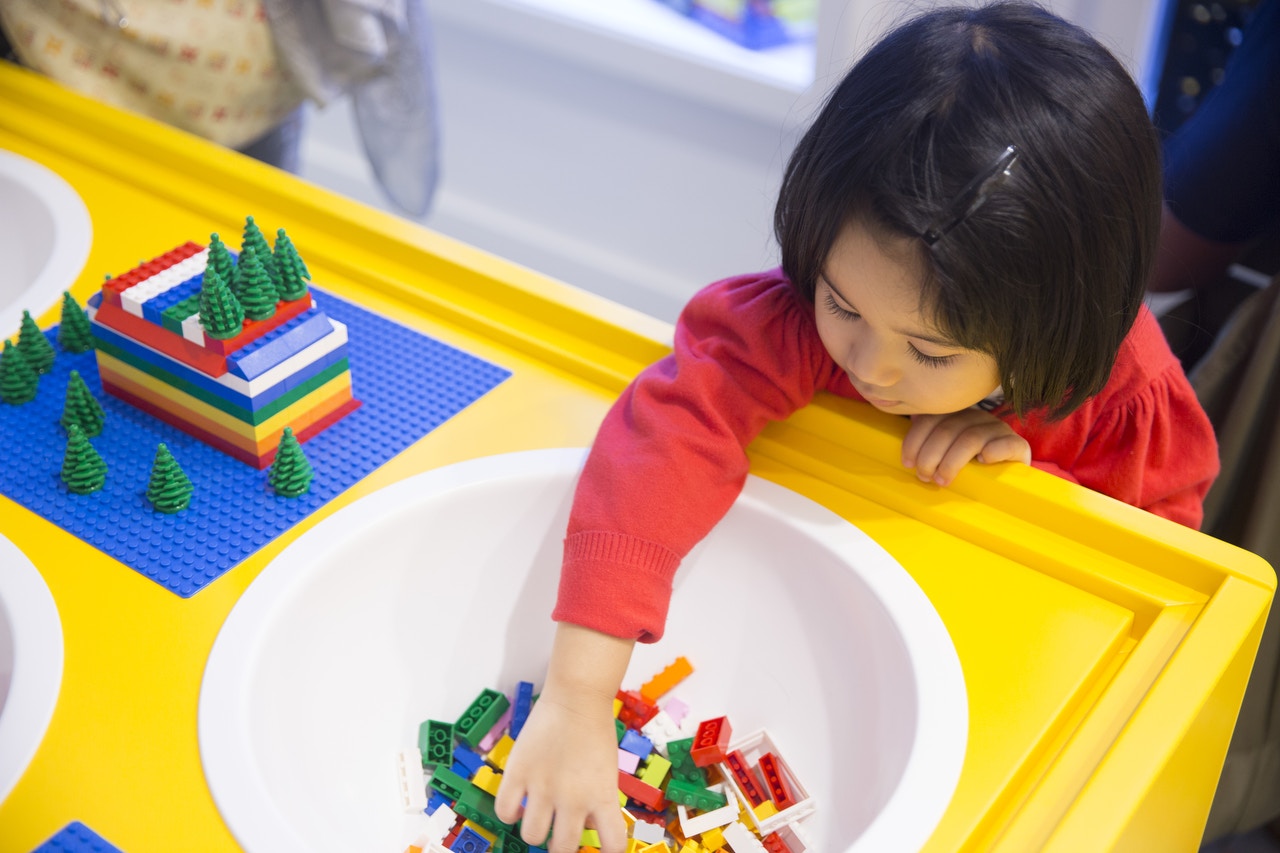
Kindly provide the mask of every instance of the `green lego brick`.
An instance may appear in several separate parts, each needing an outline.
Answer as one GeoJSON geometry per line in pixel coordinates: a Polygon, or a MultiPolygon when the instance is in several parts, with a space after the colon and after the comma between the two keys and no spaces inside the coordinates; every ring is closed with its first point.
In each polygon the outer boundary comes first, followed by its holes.
{"type": "Polygon", "coordinates": [[[706,788],[695,783],[688,782],[678,778],[672,778],[668,782],[664,791],[666,800],[702,811],[710,810],[721,807],[727,804],[727,799],[724,795],[706,788]]]}
{"type": "Polygon", "coordinates": [[[422,754],[422,764],[424,768],[433,768],[441,764],[447,766],[451,765],[452,759],[453,737],[453,726],[449,723],[432,720],[426,720],[419,726],[419,747],[422,754]]]}
{"type": "Polygon", "coordinates": [[[468,780],[443,765],[438,765],[433,771],[429,786],[452,800],[458,800],[466,794],[468,789],[477,790],[468,780]]]}
{"type": "Polygon", "coordinates": [[[621,743],[627,729],[626,725],[620,719],[615,719],[616,740],[621,743]]]}
{"type": "Polygon", "coordinates": [[[490,832],[497,834],[510,831],[513,827],[497,818],[494,806],[495,801],[492,795],[466,781],[466,787],[456,801],[454,807],[455,812],[490,832]]]}
{"type": "Polygon", "coordinates": [[[182,325],[184,321],[199,311],[200,294],[198,293],[177,303],[164,310],[161,315],[163,327],[179,335],[182,335],[182,325]]]}
{"type": "Polygon", "coordinates": [[[688,738],[669,742],[667,746],[668,756],[671,763],[671,774],[673,779],[678,779],[705,787],[707,780],[705,770],[694,763],[690,753],[694,738],[688,738]]]}
{"type": "Polygon", "coordinates": [[[505,695],[497,691],[486,687],[454,724],[454,736],[475,748],[511,704],[505,695]]]}

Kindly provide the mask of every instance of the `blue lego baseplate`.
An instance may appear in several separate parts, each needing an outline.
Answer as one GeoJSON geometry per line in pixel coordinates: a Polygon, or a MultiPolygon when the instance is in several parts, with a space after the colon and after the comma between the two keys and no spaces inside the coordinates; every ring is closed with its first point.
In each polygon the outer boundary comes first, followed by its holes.
{"type": "MultiPolygon", "coordinates": [[[[0,492],[184,598],[196,593],[502,382],[511,372],[314,287],[310,288],[320,309],[348,326],[353,395],[363,405],[302,446],[316,473],[309,492],[297,498],[278,497],[267,483],[268,471],[255,469],[107,394],[103,393],[93,352],[72,355],[59,349],[51,372],[42,376],[36,400],[20,405],[0,403],[0,492]],[[105,431],[91,442],[108,465],[105,488],[86,497],[69,492],[59,478],[67,437],[59,423],[70,370],[77,369],[106,412],[105,431]],[[170,516],[153,509],[145,495],[157,445],[163,441],[194,484],[190,508],[170,516]]],[[[45,334],[54,341],[56,326],[45,334]]]]}
{"type": "Polygon", "coordinates": [[[38,847],[33,853],[122,853],[122,851],[99,836],[85,825],[77,821],[69,824],[38,847]]]}

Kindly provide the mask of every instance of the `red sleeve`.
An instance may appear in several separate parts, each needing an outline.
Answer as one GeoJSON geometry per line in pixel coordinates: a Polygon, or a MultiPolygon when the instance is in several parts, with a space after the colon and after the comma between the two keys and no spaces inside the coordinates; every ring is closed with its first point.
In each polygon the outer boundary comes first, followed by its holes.
{"type": "Polygon", "coordinates": [[[1217,444],[1211,424],[1176,358],[1171,353],[1155,318],[1145,307],[1124,343],[1110,380],[1102,392],[1060,423],[1012,424],[1030,442],[1035,466],[1197,530],[1203,520],[1203,500],[1219,470],[1217,444]]]}
{"type": "Polygon", "coordinates": [[[739,494],[748,470],[745,448],[769,421],[783,419],[812,399],[828,359],[816,332],[812,314],[779,271],[719,281],[694,296],[677,323],[673,353],[641,373],[609,411],[595,439],[577,486],[568,528],[557,603],[552,617],[618,636],[653,642],[662,635],[675,572],[684,556],[723,517],[739,494]]]}

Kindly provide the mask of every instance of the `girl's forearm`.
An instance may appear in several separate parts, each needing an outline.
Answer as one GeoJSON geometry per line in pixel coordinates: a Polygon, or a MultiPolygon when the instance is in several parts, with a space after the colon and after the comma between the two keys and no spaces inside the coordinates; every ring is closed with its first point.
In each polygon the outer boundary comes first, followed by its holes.
{"type": "Polygon", "coordinates": [[[625,675],[635,641],[617,637],[567,622],[559,622],[557,628],[543,693],[544,697],[585,709],[603,705],[611,709],[612,703],[625,675]]]}

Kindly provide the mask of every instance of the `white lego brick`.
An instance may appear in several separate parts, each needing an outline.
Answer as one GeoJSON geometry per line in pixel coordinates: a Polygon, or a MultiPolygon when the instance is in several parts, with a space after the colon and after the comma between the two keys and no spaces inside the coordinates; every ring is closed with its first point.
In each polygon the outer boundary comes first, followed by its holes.
{"type": "Polygon", "coordinates": [[[631,837],[646,844],[653,844],[663,842],[666,836],[666,831],[664,826],[660,824],[652,824],[645,821],[637,821],[632,829],[631,837]]]}
{"type": "Polygon", "coordinates": [[[790,823],[773,830],[786,845],[790,853],[817,853],[815,849],[799,823],[790,823]]]}
{"type": "Polygon", "coordinates": [[[426,783],[421,763],[422,759],[420,750],[416,747],[400,750],[397,756],[398,780],[402,808],[407,813],[421,813],[427,806],[426,783]]]}
{"type": "Polygon", "coordinates": [[[433,845],[441,843],[457,821],[457,815],[447,804],[440,804],[432,814],[427,817],[423,831],[418,836],[414,843],[420,847],[429,848],[433,845]]]}
{"type": "Polygon", "coordinates": [[[725,783],[748,814],[758,834],[764,836],[784,825],[803,819],[815,811],[816,805],[786,761],[770,735],[765,730],[759,730],[730,745],[730,751],[740,751],[749,766],[755,767],[763,755],[772,752],[777,760],[778,768],[790,786],[796,801],[793,805],[763,819],[758,818],[746,797],[739,788],[729,768],[723,764],[716,764],[725,779],[725,783]]]}
{"type": "Polygon", "coordinates": [[[655,716],[641,728],[641,733],[649,739],[657,751],[665,757],[669,757],[667,746],[670,741],[682,739],[682,732],[680,727],[665,710],[659,710],[655,716]]]}
{"type": "Polygon", "coordinates": [[[708,789],[726,795],[728,800],[725,806],[695,815],[690,815],[684,805],[678,803],[677,811],[682,833],[686,836],[697,835],[715,828],[724,826],[736,820],[739,812],[739,804],[732,796],[728,796],[724,784],[712,786],[708,789]]]}
{"type": "Polygon", "coordinates": [[[184,319],[181,326],[183,338],[203,347],[205,344],[205,337],[203,328],[200,321],[200,316],[198,312],[184,319]]]}
{"type": "Polygon", "coordinates": [[[735,821],[722,829],[724,837],[732,849],[734,853],[769,853],[757,837],[753,834],[751,830],[739,822],[735,821]]]}

